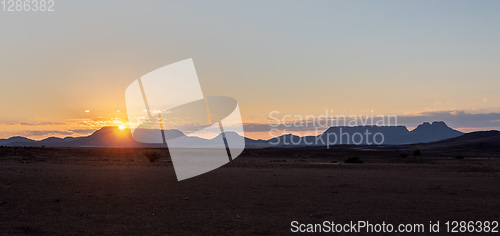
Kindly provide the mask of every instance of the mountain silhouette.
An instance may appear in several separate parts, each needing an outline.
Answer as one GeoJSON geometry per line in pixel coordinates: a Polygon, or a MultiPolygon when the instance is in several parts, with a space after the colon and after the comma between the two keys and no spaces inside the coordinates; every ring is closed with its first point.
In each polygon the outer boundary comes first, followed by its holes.
{"type": "Polygon", "coordinates": [[[464,134],[449,127],[442,121],[436,121],[431,124],[427,122],[420,125],[415,129],[410,131],[404,126],[353,126],[355,127],[345,126],[331,127],[321,134],[317,136],[312,136],[300,137],[292,134],[288,134],[273,138],[266,142],[272,146],[282,147],[299,146],[318,146],[341,145],[397,145],[423,143],[427,143],[457,137],[464,134]]]}
{"type": "Polygon", "coordinates": [[[479,131],[468,133],[458,137],[452,138],[431,143],[425,146],[426,149],[430,149],[441,150],[445,148],[449,150],[460,151],[477,151],[475,150],[484,151],[500,151],[500,131],[492,130],[490,131],[479,131]]]}
{"type": "Polygon", "coordinates": [[[23,137],[17,136],[6,139],[0,139],[0,145],[7,145],[13,143],[34,143],[37,141],[33,140],[23,137]]]}
{"type": "Polygon", "coordinates": [[[121,130],[116,127],[104,127],[95,132],[91,135],[87,137],[83,137],[66,143],[68,146],[85,147],[137,147],[141,144],[134,140],[130,132],[126,130],[121,130]]]}
{"type": "Polygon", "coordinates": [[[420,125],[415,129],[410,132],[411,135],[410,142],[415,143],[421,142],[424,143],[431,142],[457,137],[463,135],[463,133],[459,131],[453,129],[447,126],[444,122],[440,121],[436,121],[431,124],[427,122],[420,125]]]}
{"type": "Polygon", "coordinates": [[[370,143],[382,142],[381,144],[388,145],[393,145],[398,144],[405,143],[404,139],[411,133],[408,130],[405,126],[363,126],[349,127],[344,126],[340,127],[332,127],[328,129],[322,134],[323,138],[333,134],[337,135],[338,139],[337,144],[357,144],[361,141],[361,145],[370,145],[370,143]],[[359,136],[354,138],[354,141],[352,138],[356,133],[363,134],[363,139],[361,140],[359,136]],[[375,135],[378,133],[383,134],[383,142],[378,134],[375,138],[375,135]],[[366,134],[371,134],[372,138],[366,138],[366,134]],[[347,133],[348,135],[344,135],[347,133]]]}
{"type": "MultiPolygon", "coordinates": [[[[351,127],[345,126],[335,127],[331,127],[321,134],[317,136],[308,136],[302,137],[291,134],[287,134],[267,140],[255,140],[243,137],[247,148],[286,147],[326,146],[328,141],[333,145],[399,145],[423,143],[428,143],[463,136],[463,133],[448,127],[443,121],[436,121],[431,124],[427,122],[423,123],[410,132],[405,126],[361,126],[351,127]],[[371,134],[371,139],[366,137],[371,134]]],[[[165,144],[149,144],[138,142],[133,138],[129,129],[122,130],[117,127],[104,127],[94,132],[91,136],[77,138],[69,137],[63,139],[52,137],[40,141],[36,141],[22,137],[14,137],[7,139],[0,139],[0,145],[9,146],[43,146],[66,147],[165,147],[165,144]]],[[[167,142],[170,147],[188,148],[192,145],[201,147],[208,146],[213,146],[215,139],[221,138],[221,134],[211,139],[205,139],[186,135],[178,130],[165,130],[164,132],[167,142]]],[[[146,137],[150,134],[161,132],[158,130],[136,130],[134,137],[142,135],[146,137]]],[[[235,138],[241,138],[240,134],[233,132],[226,132],[225,134],[228,139],[235,138]]]]}

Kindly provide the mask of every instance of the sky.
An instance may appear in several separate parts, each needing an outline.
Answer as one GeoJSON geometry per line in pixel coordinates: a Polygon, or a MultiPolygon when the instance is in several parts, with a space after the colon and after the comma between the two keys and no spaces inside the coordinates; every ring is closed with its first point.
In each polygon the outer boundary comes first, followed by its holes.
{"type": "Polygon", "coordinates": [[[51,136],[61,137],[87,135],[104,126],[128,125],[124,91],[130,83],[152,70],[192,57],[205,96],[230,96],[238,101],[247,137],[266,137],[266,127],[274,121],[268,115],[276,110],[281,115],[321,115],[328,111],[334,115],[398,115],[399,123],[412,128],[425,121],[443,120],[451,127],[467,132],[478,130],[500,129],[500,30],[500,1],[491,0],[403,1],[206,1],[139,1],[55,0],[54,12],[0,12],[0,139],[19,135],[39,140],[51,136]]]}

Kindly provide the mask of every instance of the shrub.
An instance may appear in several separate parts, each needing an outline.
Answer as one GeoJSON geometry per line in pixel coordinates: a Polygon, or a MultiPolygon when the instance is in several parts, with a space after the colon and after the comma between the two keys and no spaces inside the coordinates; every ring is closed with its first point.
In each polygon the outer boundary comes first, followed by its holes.
{"type": "Polygon", "coordinates": [[[348,157],[350,158],[346,158],[344,161],[344,163],[363,163],[365,162],[361,159],[357,157],[348,157]]]}
{"type": "Polygon", "coordinates": [[[155,150],[147,150],[149,151],[145,151],[144,154],[148,159],[150,162],[154,162],[158,160],[160,157],[161,159],[161,157],[163,153],[159,151],[155,150]]]}
{"type": "Polygon", "coordinates": [[[422,154],[420,149],[415,149],[413,152],[413,156],[416,157],[420,157],[422,154]]]}
{"type": "Polygon", "coordinates": [[[455,157],[455,159],[460,160],[464,159],[464,157],[460,155],[459,155],[455,157]]]}

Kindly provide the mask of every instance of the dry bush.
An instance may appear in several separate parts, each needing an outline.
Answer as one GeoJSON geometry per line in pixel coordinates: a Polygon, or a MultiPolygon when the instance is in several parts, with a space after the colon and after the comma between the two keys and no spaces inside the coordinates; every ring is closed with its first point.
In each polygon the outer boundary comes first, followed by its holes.
{"type": "Polygon", "coordinates": [[[154,162],[161,158],[163,155],[164,154],[160,151],[156,150],[147,150],[149,151],[145,151],[144,154],[148,159],[150,162],[154,162]]]}
{"type": "Polygon", "coordinates": [[[344,163],[353,163],[360,164],[365,162],[361,159],[357,157],[348,157],[350,158],[346,158],[344,161],[344,163]]]}
{"type": "Polygon", "coordinates": [[[419,157],[422,156],[422,153],[420,149],[415,149],[413,152],[413,156],[415,157],[419,157]]]}

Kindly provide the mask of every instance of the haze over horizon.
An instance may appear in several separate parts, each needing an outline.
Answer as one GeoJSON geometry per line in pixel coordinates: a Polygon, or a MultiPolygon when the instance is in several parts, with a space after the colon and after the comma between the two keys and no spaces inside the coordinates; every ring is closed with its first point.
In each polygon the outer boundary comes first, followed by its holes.
{"type": "MultiPolygon", "coordinates": [[[[425,122],[415,127],[408,127],[400,124],[396,125],[364,124],[354,125],[351,123],[344,125],[335,125],[326,127],[322,126],[310,128],[306,126],[300,127],[294,127],[287,129],[286,125],[281,124],[277,130],[274,126],[274,130],[268,130],[268,124],[260,125],[262,127],[252,127],[256,132],[250,132],[251,135],[244,135],[244,137],[254,140],[270,140],[277,137],[290,134],[301,137],[312,136],[317,136],[327,132],[333,128],[350,128],[367,127],[367,131],[371,127],[404,127],[408,132],[412,132],[421,128],[430,127],[433,131],[431,132],[439,132],[444,126],[446,131],[451,130],[454,132],[459,131],[449,126],[443,121],[435,121],[431,122],[425,122]],[[266,129],[262,132],[258,131],[260,129],[266,129]],[[260,132],[262,135],[258,135],[260,132]]],[[[31,138],[18,135],[7,138],[0,138],[0,140],[4,140],[6,141],[13,138],[21,138],[23,139],[27,138],[34,141],[41,141],[56,138],[64,139],[69,138],[79,138],[90,137],[97,133],[107,132],[111,132],[110,140],[123,139],[121,138],[128,137],[132,138],[130,129],[123,125],[118,126],[104,126],[91,132],[87,135],[71,136],[52,136],[41,138],[31,138]]],[[[180,134],[188,136],[197,137],[204,139],[211,139],[218,135],[202,137],[189,133],[185,133],[176,129],[169,129],[164,132],[170,132],[171,136],[174,132],[176,135],[180,134]]],[[[234,131],[229,131],[225,133],[231,133],[234,131]]],[[[463,135],[468,132],[462,132],[463,135]]],[[[481,130],[484,131],[492,131],[490,130],[481,130]]],[[[237,132],[236,135],[240,135],[237,132]]]]}
{"type": "Polygon", "coordinates": [[[3,111],[0,121],[0,138],[23,136],[38,140],[48,137],[85,136],[104,126],[127,125],[124,91],[131,82],[154,69],[188,58],[193,58],[204,94],[230,96],[238,101],[245,125],[245,136],[252,138],[263,137],[272,122],[268,113],[279,110],[280,115],[319,115],[331,110],[333,115],[397,115],[399,124],[412,128],[423,122],[443,121],[451,127],[464,132],[479,130],[500,129],[500,66],[500,33],[498,29],[500,2],[492,1],[327,1],[303,2],[299,1],[247,2],[217,1],[158,2],[154,5],[135,2],[90,0],[83,4],[67,1],[58,1],[56,11],[48,14],[0,14],[2,33],[0,40],[0,74],[2,81],[0,104],[3,111]]]}
{"type": "MultiPolygon", "coordinates": [[[[413,129],[408,129],[406,126],[365,125],[354,126],[351,122],[348,126],[332,126],[315,134],[308,132],[301,135],[290,135],[294,132],[288,132],[281,134],[274,134],[270,137],[263,139],[249,139],[243,140],[248,148],[261,148],[265,145],[269,145],[270,147],[295,145],[316,146],[325,146],[354,143],[358,145],[362,144],[367,145],[394,145],[428,143],[440,141],[461,136],[465,134],[451,128],[441,121],[436,121],[431,123],[426,122],[413,129]]],[[[84,136],[76,138],[71,137],[67,137],[63,139],[51,137],[43,140],[32,140],[18,136],[7,139],[0,139],[0,146],[41,146],[58,147],[63,146],[78,147],[80,146],[91,147],[101,146],[106,147],[119,147],[123,146],[132,147],[142,146],[157,147],[161,147],[164,143],[157,143],[143,142],[133,137],[129,129],[124,126],[108,126],[100,129],[88,136],[84,136]]],[[[167,139],[171,141],[178,138],[190,137],[190,138],[180,142],[176,141],[166,143],[177,147],[195,144],[203,146],[210,145],[212,141],[217,142],[217,138],[222,136],[220,133],[214,136],[199,136],[176,129],[162,130],[146,128],[148,133],[161,132],[167,139]],[[184,141],[194,142],[187,145],[184,141]]],[[[240,138],[242,135],[234,131],[224,131],[226,138],[231,137],[235,140],[240,138]]],[[[481,132],[479,135],[488,136],[492,132],[481,132]]],[[[293,131],[304,131],[298,127],[294,127],[293,131]]]]}

